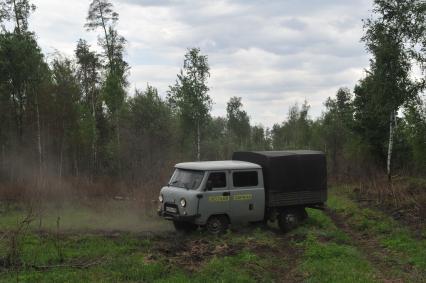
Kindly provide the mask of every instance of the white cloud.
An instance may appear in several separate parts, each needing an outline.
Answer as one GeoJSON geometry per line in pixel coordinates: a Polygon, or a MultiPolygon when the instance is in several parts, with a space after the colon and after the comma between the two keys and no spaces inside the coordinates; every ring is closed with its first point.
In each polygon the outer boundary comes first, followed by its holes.
{"type": "MultiPolygon", "coordinates": [[[[318,117],[323,109],[323,103],[328,96],[334,95],[340,86],[352,87],[363,74],[363,70],[368,64],[368,57],[360,40],[363,32],[361,19],[369,16],[373,0],[346,1],[336,0],[285,1],[275,0],[204,1],[188,0],[183,1],[165,0],[113,0],[116,10],[120,15],[118,30],[128,41],[126,58],[131,66],[130,86],[129,91],[133,92],[134,87],[144,88],[147,83],[157,87],[163,96],[170,85],[174,83],[177,73],[183,64],[183,56],[187,48],[195,46],[201,47],[203,53],[208,55],[211,68],[210,93],[214,101],[212,115],[224,115],[227,100],[232,96],[241,96],[246,109],[255,124],[259,123],[270,126],[285,119],[289,107],[296,102],[302,103],[306,98],[311,106],[311,116],[318,117]]],[[[97,32],[85,32],[84,24],[90,0],[59,1],[54,0],[33,0],[38,7],[31,20],[31,29],[35,31],[45,53],[51,53],[56,49],[72,57],[78,38],[86,38],[95,48],[97,32]]]]}

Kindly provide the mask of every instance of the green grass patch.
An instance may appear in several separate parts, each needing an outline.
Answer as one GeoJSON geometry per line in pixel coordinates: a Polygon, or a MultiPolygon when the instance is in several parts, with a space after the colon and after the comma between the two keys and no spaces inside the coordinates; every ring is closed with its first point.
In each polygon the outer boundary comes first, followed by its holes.
{"type": "Polygon", "coordinates": [[[332,189],[332,193],[329,195],[328,206],[339,214],[343,215],[350,226],[358,231],[376,239],[386,249],[395,254],[395,262],[416,267],[421,272],[426,274],[426,240],[413,237],[409,229],[391,218],[381,211],[370,208],[359,207],[350,197],[350,187],[337,187],[332,189]]]}
{"type": "Polygon", "coordinates": [[[172,276],[156,281],[159,282],[227,282],[274,282],[274,278],[272,273],[265,271],[265,268],[268,264],[268,260],[260,258],[256,255],[248,251],[244,251],[234,256],[228,256],[221,258],[215,257],[198,272],[192,276],[181,273],[178,273],[172,276]]]}
{"type": "MultiPolygon", "coordinates": [[[[283,259],[258,255],[249,249],[253,244],[273,247],[277,247],[277,238],[274,232],[261,229],[248,229],[246,233],[230,232],[220,237],[212,236],[204,232],[197,232],[182,239],[181,236],[149,239],[132,232],[106,233],[82,233],[78,230],[62,233],[62,228],[57,235],[55,229],[40,232],[31,228],[20,239],[20,247],[19,258],[22,265],[18,268],[0,268],[0,282],[14,282],[18,278],[20,282],[275,282],[276,274],[270,271],[283,263],[283,259]],[[239,246],[235,254],[224,256],[213,256],[209,258],[199,260],[206,261],[193,272],[183,269],[180,265],[178,260],[171,258],[176,255],[161,254],[157,251],[169,244],[174,245],[182,241],[202,240],[214,246],[239,246]],[[95,262],[99,262],[86,268],[78,268],[72,266],[76,263],[95,262]],[[149,258],[152,254],[156,255],[153,260],[149,258]],[[39,269],[44,267],[49,267],[43,270],[39,269]]],[[[16,227],[25,212],[17,209],[0,215],[0,223],[16,227]]],[[[5,255],[5,251],[0,254],[0,258],[5,255]]]]}
{"type": "MultiPolygon", "coordinates": [[[[251,228],[243,227],[220,237],[215,237],[199,231],[186,237],[146,238],[137,233],[127,232],[104,234],[87,232],[83,233],[74,232],[55,235],[55,216],[43,219],[47,232],[40,233],[36,230],[31,231],[22,239],[21,266],[18,277],[20,282],[233,282],[280,282],[288,272],[294,273],[297,279],[307,282],[377,282],[376,271],[371,265],[368,258],[357,249],[349,236],[337,227],[327,215],[321,211],[308,209],[309,217],[305,223],[287,235],[280,234],[275,226],[270,229],[251,228]],[[190,271],[179,261],[187,259],[178,255],[159,251],[168,245],[178,245],[187,241],[197,242],[207,243],[213,250],[217,247],[234,249],[234,253],[220,253],[201,258],[195,269],[190,271]],[[95,261],[100,260],[98,264],[83,269],[70,267],[57,267],[39,271],[33,266],[47,266],[95,261]]],[[[338,213],[344,215],[352,228],[376,238],[382,246],[398,255],[382,259],[396,264],[396,270],[405,263],[423,271],[426,257],[424,240],[417,240],[410,235],[409,231],[382,213],[371,209],[361,208],[346,195],[350,193],[349,188],[344,188],[340,191],[331,190],[328,205],[338,213]]],[[[65,227],[68,217],[74,221],[69,227],[76,225],[80,216],[85,224],[78,227],[83,227],[92,221],[90,212],[81,211],[77,212],[70,211],[61,215],[61,227],[65,227]]],[[[14,227],[25,212],[15,208],[14,210],[0,213],[0,225],[14,227]]],[[[1,269],[0,274],[0,282],[16,282],[16,272],[11,269],[1,269]]]]}
{"type": "Polygon", "coordinates": [[[309,218],[305,225],[292,232],[301,234],[306,233],[306,239],[299,245],[303,245],[305,251],[302,262],[299,268],[304,275],[306,282],[376,282],[374,270],[368,261],[354,246],[350,245],[350,238],[335,226],[328,216],[322,212],[317,210],[309,210],[309,218]]]}

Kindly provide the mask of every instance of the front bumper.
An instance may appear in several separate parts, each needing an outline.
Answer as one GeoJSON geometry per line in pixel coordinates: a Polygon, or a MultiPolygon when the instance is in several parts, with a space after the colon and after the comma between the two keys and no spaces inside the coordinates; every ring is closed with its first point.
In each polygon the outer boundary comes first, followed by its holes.
{"type": "Polygon", "coordinates": [[[200,215],[199,214],[193,215],[183,215],[175,214],[163,211],[164,210],[159,210],[158,213],[159,216],[162,217],[167,220],[180,221],[190,222],[194,222],[200,215]]]}

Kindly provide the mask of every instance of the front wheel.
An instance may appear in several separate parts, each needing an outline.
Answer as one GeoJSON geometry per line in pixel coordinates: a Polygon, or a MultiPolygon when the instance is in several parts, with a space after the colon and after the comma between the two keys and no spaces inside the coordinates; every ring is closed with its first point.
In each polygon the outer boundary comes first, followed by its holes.
{"type": "Polygon", "coordinates": [[[197,225],[189,222],[175,221],[173,221],[173,224],[176,230],[176,231],[180,232],[189,233],[195,231],[198,227],[197,225]]]}
{"type": "Polygon", "coordinates": [[[208,220],[206,224],[206,228],[209,233],[215,235],[217,235],[225,233],[229,226],[229,221],[227,217],[222,215],[217,215],[219,216],[211,216],[208,220]]]}
{"type": "Polygon", "coordinates": [[[296,210],[290,209],[292,210],[285,210],[280,213],[278,217],[278,224],[280,228],[283,232],[287,232],[297,227],[301,221],[301,217],[300,213],[296,210]]]}

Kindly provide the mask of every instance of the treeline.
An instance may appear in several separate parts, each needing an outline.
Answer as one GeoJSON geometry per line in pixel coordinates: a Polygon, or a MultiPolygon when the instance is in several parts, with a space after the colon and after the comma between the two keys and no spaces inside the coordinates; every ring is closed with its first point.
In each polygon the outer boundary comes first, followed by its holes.
{"type": "Polygon", "coordinates": [[[126,40],[117,32],[116,25],[120,17],[109,1],[95,0],[89,6],[87,20],[84,25],[88,31],[98,32],[98,43],[102,50],[99,54],[82,38],[76,44],[74,56],[69,59],[58,53],[48,63],[40,48],[34,32],[29,31],[28,20],[35,7],[26,0],[1,2],[0,67],[0,116],[1,180],[13,182],[38,176],[66,178],[71,176],[93,180],[107,176],[115,180],[123,180],[127,182],[145,182],[157,177],[176,160],[213,159],[227,158],[235,148],[249,148],[268,149],[264,127],[251,127],[247,113],[242,110],[241,99],[234,97],[229,101],[227,118],[213,118],[210,114],[212,100],[208,93],[209,67],[207,57],[196,48],[188,49],[181,72],[177,76],[176,82],[171,86],[166,98],[162,98],[155,87],[148,85],[146,89],[129,93],[128,86],[129,67],[124,58],[126,40]]]}
{"type": "Polygon", "coordinates": [[[426,45],[424,13],[426,6],[422,1],[375,1],[373,15],[365,21],[365,35],[362,39],[371,57],[370,66],[353,91],[343,87],[325,101],[325,109],[320,118],[310,118],[308,102],[292,105],[282,123],[277,123],[271,129],[252,124],[240,97],[230,97],[226,107],[227,117],[212,117],[210,113],[213,101],[209,93],[208,80],[210,76],[208,57],[197,48],[189,48],[183,58],[183,67],[165,97],[160,95],[155,87],[148,85],[146,89],[130,92],[128,78],[130,67],[125,60],[126,39],[118,33],[116,25],[120,17],[109,0],[93,0],[89,7],[85,26],[89,32],[97,32],[101,52],[97,52],[83,39],[78,40],[72,59],[58,54],[48,62],[40,49],[34,32],[29,30],[28,20],[35,7],[26,0],[5,0],[0,5],[0,21],[2,28],[0,35],[0,181],[14,183],[44,176],[55,176],[61,179],[75,177],[93,182],[103,177],[136,185],[166,178],[170,167],[175,161],[228,159],[235,150],[317,149],[325,151],[328,156],[330,173],[337,178],[357,178],[387,172],[390,177],[393,172],[424,175],[426,171],[426,108],[421,96],[424,89],[424,78],[413,80],[412,69],[419,66],[423,75],[426,45]]]}

